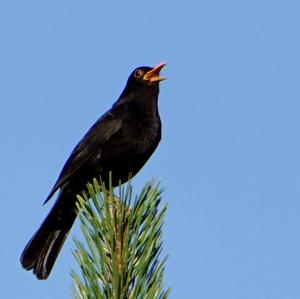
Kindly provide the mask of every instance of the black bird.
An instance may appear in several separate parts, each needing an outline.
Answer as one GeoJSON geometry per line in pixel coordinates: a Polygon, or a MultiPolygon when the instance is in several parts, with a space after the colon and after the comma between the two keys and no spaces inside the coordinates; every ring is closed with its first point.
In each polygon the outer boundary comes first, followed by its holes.
{"type": "Polygon", "coordinates": [[[112,171],[112,185],[116,186],[127,181],[130,176],[134,176],[144,165],[159,144],[161,137],[161,123],[158,110],[159,81],[166,79],[158,75],[166,63],[161,63],[154,68],[146,67],[140,67],[134,70],[129,77],[125,88],[119,98],[113,105],[90,129],[74,149],[65,164],[57,180],[45,201],[45,204],[59,188],[58,197],[53,207],[40,227],[27,244],[21,255],[21,264],[27,270],[32,270],[38,279],[47,279],[66,238],[77,216],[76,207],[76,195],[85,189],[86,183],[96,177],[100,177],[107,187],[109,183],[109,172],[112,171]]]}

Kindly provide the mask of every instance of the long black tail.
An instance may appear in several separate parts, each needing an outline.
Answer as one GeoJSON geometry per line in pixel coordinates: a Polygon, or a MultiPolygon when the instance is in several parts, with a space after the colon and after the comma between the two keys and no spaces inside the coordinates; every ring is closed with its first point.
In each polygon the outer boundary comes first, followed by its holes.
{"type": "Polygon", "coordinates": [[[47,279],[52,269],[57,257],[76,218],[75,203],[75,198],[64,198],[61,193],[52,209],[38,230],[25,247],[20,258],[22,266],[27,270],[32,270],[38,279],[47,279]]]}

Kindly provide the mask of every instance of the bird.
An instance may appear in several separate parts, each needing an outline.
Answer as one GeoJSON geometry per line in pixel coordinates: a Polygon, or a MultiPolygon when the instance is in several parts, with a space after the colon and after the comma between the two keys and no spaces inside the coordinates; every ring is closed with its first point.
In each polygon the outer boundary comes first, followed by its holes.
{"type": "Polygon", "coordinates": [[[87,182],[99,177],[107,187],[110,183],[114,187],[126,182],[141,169],[156,149],[161,139],[161,131],[162,127],[158,109],[159,82],[167,78],[160,76],[160,72],[166,63],[162,62],[154,67],[142,66],[137,68],[130,74],[125,87],[120,96],[110,109],[99,118],[75,147],[64,165],[58,178],[46,199],[44,205],[58,191],[57,198],[52,208],[36,232],[25,247],[20,258],[21,264],[25,270],[31,270],[37,279],[43,280],[47,279],[77,216],[78,212],[76,206],[77,199],[76,195],[81,193],[85,189],[87,182]]]}

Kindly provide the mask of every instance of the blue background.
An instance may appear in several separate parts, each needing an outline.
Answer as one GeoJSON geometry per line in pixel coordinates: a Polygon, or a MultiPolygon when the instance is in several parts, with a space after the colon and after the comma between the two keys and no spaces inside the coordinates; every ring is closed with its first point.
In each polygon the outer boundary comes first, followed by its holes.
{"type": "MultiPolygon", "coordinates": [[[[171,298],[240,299],[300,299],[300,184],[300,90],[299,86],[300,52],[300,1],[253,0],[245,1],[125,1],[20,1],[11,0],[0,3],[0,65],[1,207],[0,211],[1,253],[0,281],[2,298],[71,298],[69,268],[76,266],[70,250],[74,247],[71,236],[67,241],[48,280],[42,282],[21,268],[19,261],[20,254],[27,241],[38,227],[54,201],[42,208],[42,203],[50,190],[71,150],[96,119],[109,108],[121,92],[131,71],[139,65],[154,65],[163,60],[169,62],[164,74],[169,80],[162,82],[159,102],[163,126],[163,139],[158,149],[133,182],[137,193],[147,180],[156,175],[165,187],[164,202],[170,204],[164,230],[164,254],[171,254],[167,264],[165,285],[172,288],[171,298]]],[[[71,235],[81,235],[77,224],[71,235]]]]}

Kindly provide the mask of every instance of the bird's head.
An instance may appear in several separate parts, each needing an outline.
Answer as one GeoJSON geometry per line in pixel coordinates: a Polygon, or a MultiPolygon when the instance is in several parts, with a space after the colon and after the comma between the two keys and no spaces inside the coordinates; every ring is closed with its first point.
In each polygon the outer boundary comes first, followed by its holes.
{"type": "Polygon", "coordinates": [[[129,79],[132,80],[136,81],[137,83],[146,84],[150,84],[157,83],[167,78],[160,76],[160,72],[162,68],[167,64],[163,62],[161,63],[160,63],[156,66],[152,68],[150,67],[140,67],[135,69],[130,76],[129,79]]]}
{"type": "Polygon", "coordinates": [[[115,102],[119,104],[125,101],[131,101],[134,99],[143,99],[148,98],[153,96],[157,99],[159,91],[159,82],[167,78],[160,76],[160,71],[167,64],[163,62],[154,67],[141,66],[135,69],[130,75],[127,81],[127,83],[117,102],[115,102]]]}
{"type": "Polygon", "coordinates": [[[164,77],[160,76],[160,72],[162,68],[167,64],[163,62],[156,65],[158,66],[152,67],[142,66],[135,69],[130,75],[128,79],[126,87],[127,91],[131,90],[135,90],[139,88],[151,88],[158,89],[158,83],[161,81],[167,79],[164,77]]]}

